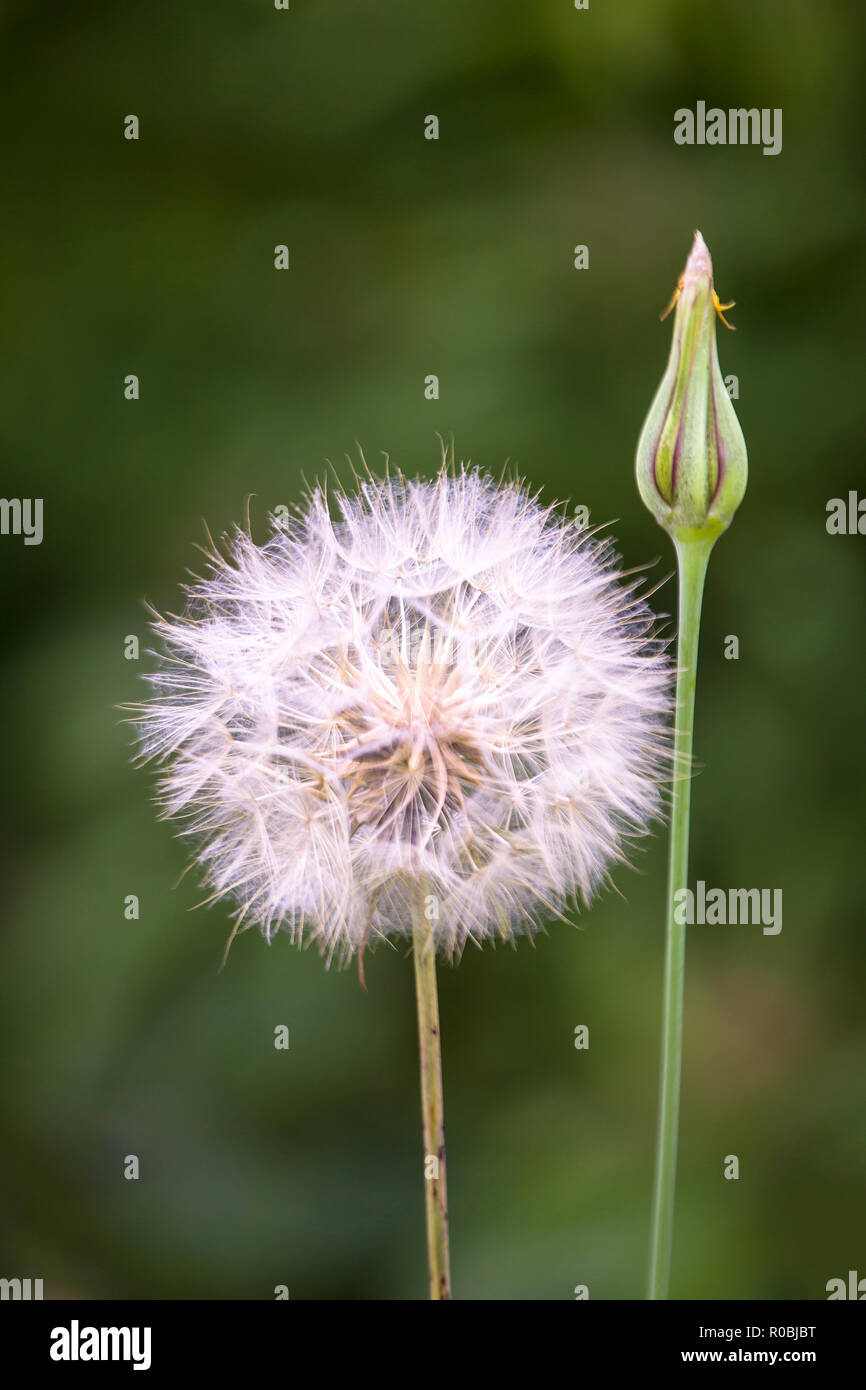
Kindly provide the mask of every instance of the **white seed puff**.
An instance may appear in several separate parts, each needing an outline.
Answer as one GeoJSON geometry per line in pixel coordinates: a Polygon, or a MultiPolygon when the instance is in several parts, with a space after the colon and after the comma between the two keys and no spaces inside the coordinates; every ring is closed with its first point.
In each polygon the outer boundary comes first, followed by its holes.
{"type": "Polygon", "coordinates": [[[587,902],[630,838],[645,833],[660,806],[660,789],[670,772],[670,665],[646,602],[620,577],[610,542],[599,540],[513,482],[497,483],[479,470],[443,467],[434,481],[393,476],[362,480],[355,495],[336,494],[334,515],[322,489],[313,489],[296,518],[258,546],[240,529],[208,557],[207,573],[188,586],[185,613],[154,622],[163,655],[137,719],[142,756],[160,763],[163,814],[180,817],[214,897],[232,900],[238,925],[317,941],[325,955],[343,962],[378,939],[411,934],[411,904],[422,894],[438,948],[458,954],[465,944],[535,930],[574,896],[587,902]]]}

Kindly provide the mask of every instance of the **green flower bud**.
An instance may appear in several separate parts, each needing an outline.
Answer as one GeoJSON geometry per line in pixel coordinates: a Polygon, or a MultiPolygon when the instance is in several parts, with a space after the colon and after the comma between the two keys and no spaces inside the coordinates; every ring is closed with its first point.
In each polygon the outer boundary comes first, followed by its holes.
{"type": "Polygon", "coordinates": [[[723,312],[733,305],[721,305],[714,289],[711,257],[700,232],[696,232],[692,250],[666,314],[676,305],[672,346],[667,368],[642,429],[637,449],[636,472],[640,496],[659,524],[677,541],[713,541],[729,524],[744,495],[747,481],[747,453],[744,437],[721,374],[716,343],[716,315],[727,325],[723,312]]]}

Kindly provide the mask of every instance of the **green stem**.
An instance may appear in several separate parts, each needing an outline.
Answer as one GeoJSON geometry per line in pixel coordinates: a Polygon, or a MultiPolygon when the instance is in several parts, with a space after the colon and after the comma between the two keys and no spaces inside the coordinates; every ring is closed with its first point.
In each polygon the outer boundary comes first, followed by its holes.
{"type": "Polygon", "coordinates": [[[692,744],[700,619],[705,576],[713,540],[676,542],[679,577],[679,613],[677,649],[676,724],[674,751],[674,776],[670,835],[660,1093],[648,1295],[651,1300],[667,1299],[669,1290],[676,1173],[682,1053],[686,925],[676,920],[677,894],[688,886],[688,870],[692,744]]]}
{"type": "Polygon", "coordinates": [[[425,898],[422,884],[415,893],[413,903],[413,945],[419,1033],[427,1236],[431,1300],[451,1300],[442,1070],[435,955],[432,925],[425,912],[425,898]]]}

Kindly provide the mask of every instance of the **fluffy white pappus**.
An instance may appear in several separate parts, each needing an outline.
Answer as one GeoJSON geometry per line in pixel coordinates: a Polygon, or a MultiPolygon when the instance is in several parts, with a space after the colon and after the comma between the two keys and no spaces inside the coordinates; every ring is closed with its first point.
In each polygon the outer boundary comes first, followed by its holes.
{"type": "Polygon", "coordinates": [[[499,483],[477,470],[444,467],[434,481],[393,476],[361,480],[355,494],[336,493],[334,514],[322,489],[313,489],[297,516],[260,546],[239,528],[208,556],[207,573],[188,586],[186,610],[154,622],[163,656],[137,720],[142,756],[160,765],[163,814],[181,818],[213,896],[234,902],[237,929],[258,925],[269,939],[282,928],[297,942],[315,938],[326,958],[343,962],[379,939],[411,935],[411,915],[421,902],[440,950],[458,955],[465,945],[536,930],[573,898],[587,903],[632,838],[647,833],[670,775],[671,665],[635,581],[623,582],[613,548],[513,482],[499,483]]]}

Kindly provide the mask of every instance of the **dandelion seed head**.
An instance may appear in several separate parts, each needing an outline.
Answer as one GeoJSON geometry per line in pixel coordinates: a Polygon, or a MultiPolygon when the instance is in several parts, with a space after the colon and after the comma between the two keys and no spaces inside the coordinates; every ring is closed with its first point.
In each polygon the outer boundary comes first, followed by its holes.
{"type": "Polygon", "coordinates": [[[573,898],[587,903],[631,840],[646,833],[657,814],[669,764],[670,665],[647,604],[620,574],[613,548],[512,482],[498,483],[479,470],[443,466],[435,480],[367,477],[352,495],[312,489],[298,515],[259,546],[240,528],[209,555],[206,573],[188,586],[185,611],[154,622],[162,656],[137,719],[142,756],[158,763],[163,814],[179,818],[214,897],[231,900],[240,926],[317,942],[324,955],[342,962],[383,937],[410,936],[412,896],[423,890],[437,947],[458,955],[467,942],[532,933],[573,898]]]}

